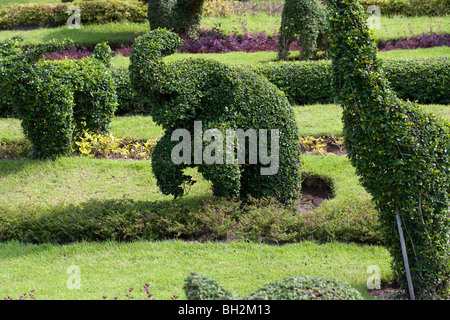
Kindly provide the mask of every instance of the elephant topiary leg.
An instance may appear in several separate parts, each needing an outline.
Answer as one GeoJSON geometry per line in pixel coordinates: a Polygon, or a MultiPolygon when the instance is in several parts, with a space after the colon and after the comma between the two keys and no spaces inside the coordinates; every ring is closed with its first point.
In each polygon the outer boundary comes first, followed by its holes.
{"type": "Polygon", "coordinates": [[[216,196],[224,197],[237,196],[239,195],[241,186],[240,181],[241,174],[239,165],[235,164],[212,164],[210,165],[204,164],[198,166],[199,171],[205,179],[211,181],[213,194],[216,196]]]}
{"type": "Polygon", "coordinates": [[[190,176],[184,174],[183,170],[189,166],[185,164],[175,164],[172,158],[172,151],[179,142],[171,140],[172,132],[169,131],[158,141],[152,154],[152,170],[157,181],[157,184],[163,194],[168,195],[172,195],[176,197],[182,196],[184,192],[183,185],[193,183],[190,176]]]}

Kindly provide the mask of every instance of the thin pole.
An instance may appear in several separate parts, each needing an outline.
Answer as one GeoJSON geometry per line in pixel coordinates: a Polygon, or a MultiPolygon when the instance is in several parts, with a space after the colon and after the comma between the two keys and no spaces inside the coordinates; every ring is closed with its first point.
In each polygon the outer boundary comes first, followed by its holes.
{"type": "Polygon", "coordinates": [[[397,224],[400,237],[401,246],[403,257],[405,269],[407,280],[410,298],[410,300],[415,300],[414,290],[413,286],[410,272],[409,268],[409,264],[407,254],[405,243],[400,217],[398,212],[398,210],[399,212],[397,204],[395,207],[397,224]]]}

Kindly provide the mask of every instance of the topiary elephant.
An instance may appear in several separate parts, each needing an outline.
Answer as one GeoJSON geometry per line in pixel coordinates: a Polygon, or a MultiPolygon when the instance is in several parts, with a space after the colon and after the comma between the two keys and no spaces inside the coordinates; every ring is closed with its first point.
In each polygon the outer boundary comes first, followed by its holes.
{"type": "Polygon", "coordinates": [[[284,93],[265,78],[242,68],[232,67],[216,61],[203,59],[187,59],[170,63],[164,62],[163,57],[175,53],[182,43],[180,36],[165,29],[157,29],[136,39],[130,58],[130,80],[136,92],[147,101],[154,121],[165,129],[165,134],[158,142],[152,156],[152,168],[161,191],[168,195],[180,196],[184,194],[184,186],[193,183],[192,178],[184,173],[184,168],[197,167],[204,177],[211,182],[214,195],[221,196],[231,196],[274,197],[284,202],[297,198],[301,187],[299,137],[293,110],[284,93]],[[183,136],[183,143],[187,139],[190,147],[183,149],[182,161],[173,161],[174,152],[179,147],[180,131],[195,137],[190,140],[183,136]],[[235,138],[231,133],[237,133],[235,138]],[[244,142],[247,136],[248,144],[244,142]]]}
{"type": "Polygon", "coordinates": [[[76,60],[68,60],[50,61],[41,58],[44,53],[63,49],[69,45],[70,41],[57,42],[52,41],[30,45],[26,47],[22,46],[20,37],[14,37],[0,44],[0,96],[7,97],[8,105],[14,107],[13,114],[21,119],[24,133],[33,145],[33,156],[43,158],[71,154],[74,140],[84,131],[104,133],[108,131],[110,122],[117,107],[117,101],[114,82],[109,69],[111,50],[105,43],[96,46],[93,57],[76,60]]]}

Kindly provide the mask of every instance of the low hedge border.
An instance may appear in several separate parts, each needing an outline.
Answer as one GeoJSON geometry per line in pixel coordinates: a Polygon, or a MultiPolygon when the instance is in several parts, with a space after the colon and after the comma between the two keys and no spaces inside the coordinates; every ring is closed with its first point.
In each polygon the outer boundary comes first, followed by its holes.
{"type": "MultiPolygon", "coordinates": [[[[388,78],[397,94],[403,99],[415,100],[423,104],[450,104],[450,87],[446,85],[450,78],[450,58],[445,57],[441,58],[427,58],[410,60],[404,59],[384,59],[384,69],[388,78]]],[[[248,67],[254,71],[265,76],[286,94],[291,103],[300,105],[333,103],[332,78],[330,61],[324,60],[317,61],[275,62],[248,67]]],[[[149,111],[145,104],[133,91],[130,85],[127,68],[123,67],[115,67],[112,72],[117,82],[117,92],[119,105],[118,114],[137,113],[148,113],[149,111]]]]}
{"type": "MultiPolygon", "coordinates": [[[[20,28],[41,27],[59,27],[65,25],[68,18],[67,9],[70,5],[75,5],[79,6],[82,13],[82,24],[101,23],[115,22],[125,20],[133,22],[143,22],[147,21],[147,9],[148,5],[144,2],[139,0],[96,0],[88,1],[78,0],[73,2],[49,3],[11,4],[0,7],[0,30],[7,30],[20,28]]],[[[361,3],[365,9],[372,5],[377,5],[380,9],[381,16],[394,16],[398,15],[407,16],[441,16],[450,14],[450,2],[445,0],[362,0],[361,3]]],[[[238,5],[242,4],[231,2],[229,6],[238,5]]],[[[208,2],[206,2],[204,7],[208,8],[208,2]]],[[[281,13],[281,7],[276,10],[281,13]]]]}
{"type": "MultiPolygon", "coordinates": [[[[436,58],[404,59],[384,59],[383,62],[386,75],[394,90],[399,97],[405,100],[417,101],[423,104],[450,104],[450,89],[448,85],[450,77],[450,58],[446,57],[436,58]]],[[[333,96],[331,62],[327,60],[320,61],[274,62],[259,65],[251,66],[254,71],[265,76],[286,94],[291,103],[302,105],[320,103],[333,103],[333,96]]]]}

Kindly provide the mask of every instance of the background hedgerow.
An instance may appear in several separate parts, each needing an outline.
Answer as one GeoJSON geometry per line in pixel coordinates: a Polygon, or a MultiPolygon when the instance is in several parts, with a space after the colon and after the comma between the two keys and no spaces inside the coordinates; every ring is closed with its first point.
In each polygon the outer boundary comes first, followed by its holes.
{"type": "Polygon", "coordinates": [[[4,30],[35,27],[46,27],[48,28],[65,26],[69,16],[67,13],[69,5],[77,5],[80,9],[82,25],[95,24],[100,24],[123,21],[142,22],[146,21],[147,9],[145,5],[140,1],[136,0],[96,0],[94,1],[77,1],[69,3],[40,3],[12,4],[4,6],[0,6],[0,30],[4,30]]]}

